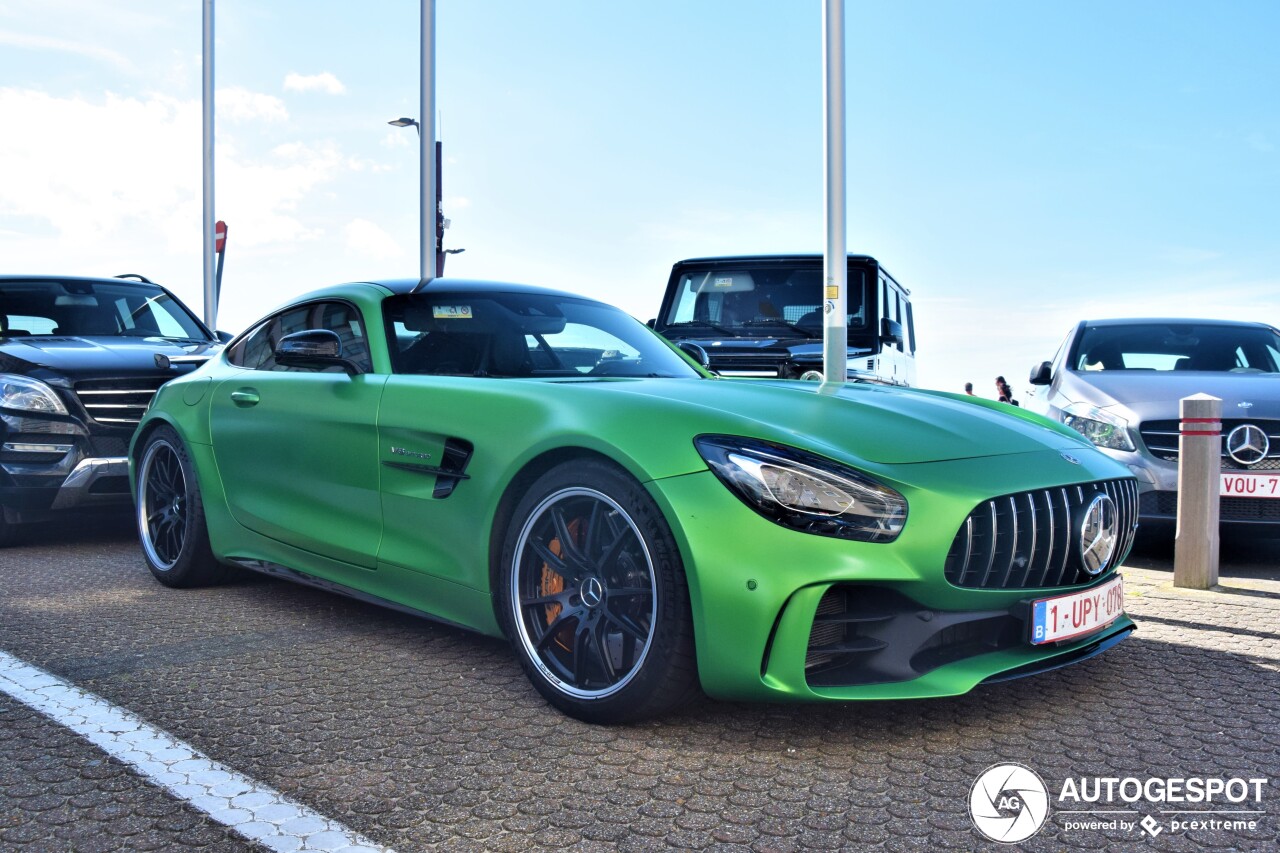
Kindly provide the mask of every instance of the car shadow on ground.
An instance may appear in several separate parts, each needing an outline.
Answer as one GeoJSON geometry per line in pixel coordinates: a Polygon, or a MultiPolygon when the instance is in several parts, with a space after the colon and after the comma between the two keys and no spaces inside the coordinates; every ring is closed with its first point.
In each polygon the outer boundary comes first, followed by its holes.
{"type": "MultiPolygon", "coordinates": [[[[1280,539],[1227,536],[1220,541],[1219,561],[1221,574],[1265,579],[1280,580],[1280,539]]],[[[1175,557],[1175,541],[1172,533],[1146,533],[1140,529],[1132,551],[1125,564],[1132,567],[1173,572],[1175,557]]]]}

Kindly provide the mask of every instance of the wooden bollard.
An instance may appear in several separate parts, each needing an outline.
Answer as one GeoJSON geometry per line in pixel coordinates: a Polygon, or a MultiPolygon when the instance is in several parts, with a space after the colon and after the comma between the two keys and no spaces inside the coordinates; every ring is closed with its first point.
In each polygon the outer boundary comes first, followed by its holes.
{"type": "Polygon", "coordinates": [[[1197,394],[1180,400],[1181,425],[1180,429],[1177,510],[1174,563],[1174,586],[1195,589],[1208,589],[1217,585],[1219,572],[1219,516],[1221,469],[1221,399],[1205,394],[1197,394]]]}

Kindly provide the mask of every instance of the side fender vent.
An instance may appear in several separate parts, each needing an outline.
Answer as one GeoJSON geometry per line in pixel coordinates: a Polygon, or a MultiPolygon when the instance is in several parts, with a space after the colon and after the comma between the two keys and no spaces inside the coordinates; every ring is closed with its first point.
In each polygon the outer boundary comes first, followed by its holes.
{"type": "Polygon", "coordinates": [[[465,470],[471,458],[474,448],[470,442],[457,438],[448,438],[445,443],[435,485],[432,494],[433,498],[442,499],[451,495],[458,482],[466,478],[465,470]]]}

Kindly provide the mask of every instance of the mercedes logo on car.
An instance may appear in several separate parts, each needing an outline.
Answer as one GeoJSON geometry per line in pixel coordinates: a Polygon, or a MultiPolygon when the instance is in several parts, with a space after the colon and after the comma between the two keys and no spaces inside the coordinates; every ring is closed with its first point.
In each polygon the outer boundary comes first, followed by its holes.
{"type": "Polygon", "coordinates": [[[1265,431],[1253,424],[1245,424],[1236,427],[1228,433],[1226,441],[1226,449],[1231,458],[1238,463],[1245,466],[1251,466],[1266,458],[1269,451],[1269,439],[1265,431]]]}
{"type": "Polygon", "coordinates": [[[1107,494],[1097,494],[1086,507],[1082,517],[1079,532],[1079,552],[1084,570],[1089,576],[1097,576],[1106,568],[1115,551],[1118,535],[1118,512],[1114,502],[1107,494]]]}

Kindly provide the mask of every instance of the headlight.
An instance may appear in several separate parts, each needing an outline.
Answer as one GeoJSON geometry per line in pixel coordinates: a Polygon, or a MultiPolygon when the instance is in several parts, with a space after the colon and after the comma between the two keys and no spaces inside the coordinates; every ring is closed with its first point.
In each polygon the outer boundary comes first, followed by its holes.
{"type": "Polygon", "coordinates": [[[698,451],[714,473],[748,506],[775,523],[807,533],[868,542],[888,542],[896,538],[904,526],[907,513],[907,502],[899,493],[846,466],[791,448],[756,440],[724,436],[702,436],[694,440],[698,451]]]}
{"type": "Polygon", "coordinates": [[[0,374],[0,408],[68,415],[67,410],[52,388],[38,380],[16,374],[0,374]]]}
{"type": "Polygon", "coordinates": [[[1135,448],[1128,434],[1127,421],[1086,403],[1076,403],[1068,406],[1062,411],[1062,422],[1078,432],[1098,447],[1131,452],[1135,448]]]}

